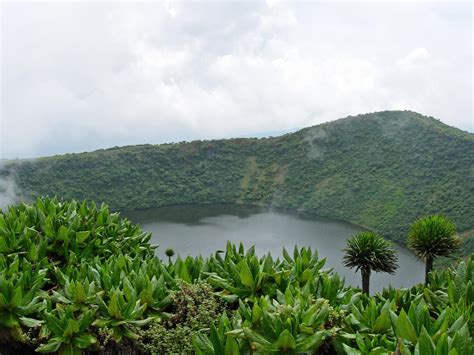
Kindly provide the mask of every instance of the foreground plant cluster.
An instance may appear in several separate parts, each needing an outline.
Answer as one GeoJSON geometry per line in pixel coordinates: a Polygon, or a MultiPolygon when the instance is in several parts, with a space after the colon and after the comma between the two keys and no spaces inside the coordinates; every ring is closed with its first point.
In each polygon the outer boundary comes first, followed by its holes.
{"type": "Polygon", "coordinates": [[[274,259],[269,255],[258,257],[253,250],[228,244],[227,249],[205,259],[198,257],[176,258],[175,262],[163,262],[154,255],[154,247],[149,244],[150,235],[117,214],[109,212],[107,205],[97,206],[91,202],[62,202],[42,197],[32,205],[23,204],[11,207],[0,215],[0,353],[33,352],[69,354],[92,352],[113,354],[172,353],[224,354],[309,353],[385,354],[396,351],[400,354],[474,354],[473,342],[474,256],[454,268],[431,272],[427,286],[419,285],[406,289],[387,289],[371,298],[355,288],[347,287],[337,274],[323,268],[325,261],[309,248],[296,248],[291,255],[284,249],[282,258],[274,259]]]}

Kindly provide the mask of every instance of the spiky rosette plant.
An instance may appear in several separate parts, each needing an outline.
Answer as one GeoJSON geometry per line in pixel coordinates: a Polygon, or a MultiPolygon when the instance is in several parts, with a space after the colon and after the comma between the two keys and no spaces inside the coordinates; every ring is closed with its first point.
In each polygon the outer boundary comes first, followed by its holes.
{"type": "Polygon", "coordinates": [[[343,265],[350,268],[356,268],[356,272],[361,270],[362,280],[362,288],[364,293],[369,294],[370,284],[370,275],[372,271],[393,274],[398,267],[397,263],[398,259],[396,252],[391,243],[376,233],[368,231],[359,233],[347,241],[347,247],[343,250],[345,254],[343,258],[343,265]]]}
{"type": "Polygon", "coordinates": [[[417,220],[410,225],[407,242],[408,247],[413,250],[420,259],[425,259],[426,263],[425,272],[425,284],[428,280],[428,274],[432,271],[434,258],[442,256],[449,256],[460,247],[460,240],[456,235],[456,225],[449,219],[440,215],[433,215],[421,218],[417,220]]]}
{"type": "Polygon", "coordinates": [[[175,253],[174,249],[170,248],[169,248],[165,250],[165,254],[168,258],[169,262],[170,265],[172,262],[171,258],[175,255],[175,253]]]}

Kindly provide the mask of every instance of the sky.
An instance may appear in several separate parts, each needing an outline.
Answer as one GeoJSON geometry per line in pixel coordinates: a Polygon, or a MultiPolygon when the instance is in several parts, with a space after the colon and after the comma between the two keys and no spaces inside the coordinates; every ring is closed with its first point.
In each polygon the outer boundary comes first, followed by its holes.
{"type": "Polygon", "coordinates": [[[26,158],[134,144],[174,142],[186,140],[257,136],[286,132],[355,114],[394,109],[411,110],[440,119],[443,123],[474,132],[472,83],[473,79],[472,22],[473,11],[471,2],[364,2],[202,2],[148,1],[140,3],[122,2],[10,2],[1,2],[1,44],[0,159],[26,158]]]}

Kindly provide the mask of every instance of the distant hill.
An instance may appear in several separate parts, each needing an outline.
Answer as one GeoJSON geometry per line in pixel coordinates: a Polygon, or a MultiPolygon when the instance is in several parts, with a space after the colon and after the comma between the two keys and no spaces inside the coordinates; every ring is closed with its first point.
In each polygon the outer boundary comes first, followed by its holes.
{"type": "Polygon", "coordinates": [[[409,223],[422,215],[440,213],[452,218],[468,241],[465,247],[473,250],[474,210],[474,135],[446,125],[435,119],[408,111],[387,111],[349,117],[273,138],[255,138],[201,141],[186,143],[130,146],[85,153],[7,162],[1,170],[0,176],[12,176],[24,197],[29,198],[40,195],[55,195],[67,199],[91,199],[108,203],[114,210],[130,210],[174,204],[231,202],[261,204],[309,212],[322,216],[351,221],[378,231],[397,242],[404,240],[409,223]]]}

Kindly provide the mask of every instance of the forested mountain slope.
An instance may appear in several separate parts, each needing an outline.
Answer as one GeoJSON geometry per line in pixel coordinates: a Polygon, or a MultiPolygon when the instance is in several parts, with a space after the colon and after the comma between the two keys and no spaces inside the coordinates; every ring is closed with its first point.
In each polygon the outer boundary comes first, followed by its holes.
{"type": "Polygon", "coordinates": [[[117,210],[131,210],[171,204],[223,202],[255,203],[310,212],[320,215],[354,222],[372,228],[397,241],[404,240],[409,223],[424,214],[441,213],[453,219],[462,233],[468,238],[474,226],[474,135],[448,126],[432,118],[408,111],[388,111],[348,117],[275,138],[214,140],[172,144],[131,146],[84,153],[8,162],[0,173],[4,176],[12,176],[23,196],[29,198],[39,195],[54,195],[67,199],[92,199],[98,202],[104,201],[117,210]]]}

